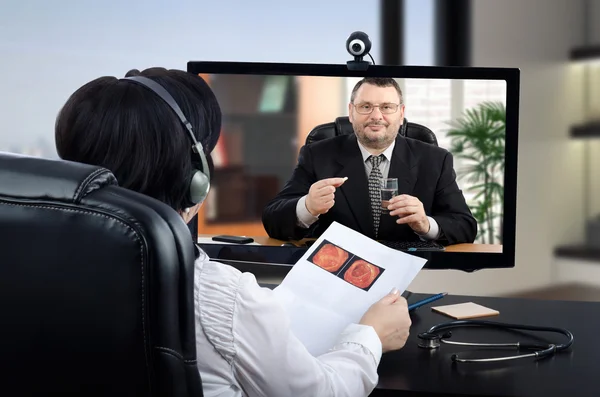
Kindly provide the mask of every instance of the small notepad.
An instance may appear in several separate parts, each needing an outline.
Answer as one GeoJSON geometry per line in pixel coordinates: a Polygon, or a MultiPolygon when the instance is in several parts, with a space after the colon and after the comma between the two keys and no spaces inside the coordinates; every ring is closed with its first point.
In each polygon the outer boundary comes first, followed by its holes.
{"type": "Polygon", "coordinates": [[[472,302],[466,302],[468,303],[455,304],[442,306],[432,307],[433,311],[443,314],[458,320],[492,316],[499,315],[499,311],[488,308],[472,302]]]}

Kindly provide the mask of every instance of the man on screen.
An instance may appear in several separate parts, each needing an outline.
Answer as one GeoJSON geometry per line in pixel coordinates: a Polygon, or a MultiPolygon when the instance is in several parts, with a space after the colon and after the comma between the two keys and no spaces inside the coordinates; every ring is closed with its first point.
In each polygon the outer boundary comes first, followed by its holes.
{"type": "Polygon", "coordinates": [[[434,240],[446,245],[460,243],[473,243],[477,233],[477,225],[456,182],[452,156],[448,151],[437,146],[401,136],[398,132],[404,118],[404,107],[401,89],[393,78],[364,78],[356,84],[352,92],[349,105],[349,119],[353,126],[354,134],[343,135],[306,145],[301,148],[296,168],[281,192],[263,210],[263,224],[270,237],[285,240],[296,240],[308,237],[319,237],[334,220],[373,239],[391,241],[434,240]],[[381,203],[381,182],[382,178],[398,178],[398,195],[392,198],[386,212],[381,203]]]}

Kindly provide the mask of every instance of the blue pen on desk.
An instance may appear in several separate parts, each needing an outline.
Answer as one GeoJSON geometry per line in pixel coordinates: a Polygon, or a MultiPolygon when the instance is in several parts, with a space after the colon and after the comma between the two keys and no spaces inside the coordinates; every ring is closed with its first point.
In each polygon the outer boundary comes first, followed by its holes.
{"type": "Polygon", "coordinates": [[[409,305],[408,308],[409,311],[412,311],[424,305],[429,303],[440,299],[446,296],[448,292],[442,292],[444,293],[437,294],[414,303],[409,305]]]}

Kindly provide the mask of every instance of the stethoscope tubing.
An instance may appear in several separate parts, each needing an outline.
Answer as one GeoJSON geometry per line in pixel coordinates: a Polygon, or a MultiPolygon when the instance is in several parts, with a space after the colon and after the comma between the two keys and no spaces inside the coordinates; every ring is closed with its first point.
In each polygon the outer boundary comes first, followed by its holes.
{"type": "Polygon", "coordinates": [[[456,354],[452,355],[452,362],[490,362],[503,361],[526,358],[543,358],[569,348],[574,343],[574,335],[568,330],[563,328],[543,326],[538,326],[519,324],[503,323],[481,320],[457,320],[436,325],[432,327],[427,331],[419,335],[419,339],[423,340],[421,347],[437,348],[440,343],[467,346],[495,348],[509,348],[537,350],[531,353],[512,356],[474,359],[467,359],[459,358],[456,354]],[[567,342],[559,344],[540,344],[515,342],[511,343],[485,343],[463,342],[451,341],[444,339],[444,335],[439,336],[438,331],[440,331],[464,326],[467,327],[484,327],[508,330],[517,330],[547,332],[558,333],[567,337],[567,342]]]}

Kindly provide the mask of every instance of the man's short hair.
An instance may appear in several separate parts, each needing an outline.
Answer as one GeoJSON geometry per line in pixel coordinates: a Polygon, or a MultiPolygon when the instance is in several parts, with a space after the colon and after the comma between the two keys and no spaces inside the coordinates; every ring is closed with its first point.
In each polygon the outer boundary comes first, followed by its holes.
{"type": "Polygon", "coordinates": [[[353,89],[351,95],[350,102],[353,103],[357,92],[360,87],[364,84],[369,84],[374,85],[380,87],[394,87],[397,91],[399,95],[400,103],[401,105],[403,102],[403,96],[402,91],[395,79],[391,78],[369,77],[365,77],[356,84],[353,89]]]}

